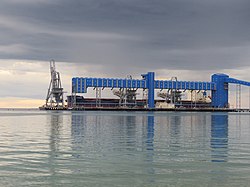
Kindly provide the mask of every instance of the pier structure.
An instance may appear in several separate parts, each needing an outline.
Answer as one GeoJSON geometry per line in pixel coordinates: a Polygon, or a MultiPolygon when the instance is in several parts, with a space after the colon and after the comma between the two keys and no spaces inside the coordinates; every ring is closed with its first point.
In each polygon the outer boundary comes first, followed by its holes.
{"type": "MultiPolygon", "coordinates": [[[[197,81],[180,81],[176,79],[166,80],[155,80],[155,72],[150,72],[141,75],[143,79],[132,79],[124,78],[126,79],[112,78],[102,78],[72,77],[72,95],[78,93],[87,93],[87,89],[91,87],[96,88],[111,88],[111,89],[115,88],[124,89],[128,88],[133,89],[140,89],[147,90],[147,109],[155,109],[155,89],[162,90],[181,90],[185,91],[188,90],[195,91],[193,90],[200,91],[211,91],[212,97],[211,108],[229,108],[228,95],[229,83],[240,85],[250,86],[250,82],[239,80],[234,78],[230,78],[227,74],[213,74],[211,77],[211,82],[197,81]]],[[[241,93],[239,88],[238,91],[238,98],[240,98],[241,93]]],[[[240,103],[240,99],[237,100],[238,103],[240,103]]]]}

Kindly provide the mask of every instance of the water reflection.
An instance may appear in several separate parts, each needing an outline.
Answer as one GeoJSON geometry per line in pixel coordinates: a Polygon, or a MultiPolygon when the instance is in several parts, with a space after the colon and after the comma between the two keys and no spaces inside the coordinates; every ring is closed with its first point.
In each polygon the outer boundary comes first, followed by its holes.
{"type": "MultiPolygon", "coordinates": [[[[136,133],[136,116],[124,115],[126,116],[116,116],[115,119],[117,121],[116,125],[116,129],[117,129],[115,134],[119,132],[123,134],[118,135],[123,138],[119,140],[120,144],[118,147],[125,146],[126,150],[129,151],[136,151],[136,138],[137,140],[136,133]],[[123,125],[118,125],[121,124],[123,125]],[[123,136],[120,136],[121,135],[123,136]]],[[[113,142],[114,144],[116,143],[114,142],[113,142]]]]}
{"type": "Polygon", "coordinates": [[[241,124],[241,119],[242,115],[236,115],[236,117],[235,121],[236,119],[235,124],[235,134],[238,140],[239,139],[241,138],[241,131],[242,133],[241,124]]]}
{"type": "Polygon", "coordinates": [[[71,128],[72,144],[80,146],[87,139],[91,137],[92,140],[105,138],[103,143],[107,141],[112,140],[112,144],[114,148],[119,147],[125,148],[127,150],[135,150],[142,142],[146,142],[146,150],[153,150],[154,136],[154,121],[155,115],[142,115],[138,116],[134,115],[127,115],[103,116],[97,115],[93,116],[83,115],[75,113],[72,113],[71,119],[72,125],[71,123],[71,128]],[[141,136],[141,139],[138,139],[138,136],[141,136]],[[92,134],[90,137],[90,133],[92,134]],[[139,128],[142,127],[142,129],[139,128]]]}
{"type": "Polygon", "coordinates": [[[213,114],[211,117],[211,139],[210,144],[212,151],[212,162],[226,162],[228,158],[228,115],[219,115],[213,114]]]}
{"type": "Polygon", "coordinates": [[[89,151],[89,149],[98,151],[99,152],[106,151],[106,149],[113,151],[136,151],[137,144],[136,125],[138,120],[136,116],[124,115],[105,116],[97,114],[93,115],[84,115],[80,113],[72,113],[71,119],[72,123],[71,127],[72,145],[73,152],[76,154],[72,156],[80,157],[77,153],[85,151],[89,151]]]}
{"type": "Polygon", "coordinates": [[[147,119],[147,139],[146,143],[147,147],[147,150],[154,150],[153,146],[154,140],[154,116],[148,116],[147,119]]]}
{"type": "Polygon", "coordinates": [[[59,150],[59,145],[61,139],[60,135],[61,137],[61,131],[63,120],[62,115],[61,115],[57,113],[53,113],[48,117],[50,118],[49,120],[51,125],[50,140],[50,150],[53,152],[55,152],[59,150]]]}
{"type": "Polygon", "coordinates": [[[171,160],[177,159],[180,155],[180,149],[181,151],[180,144],[180,140],[182,135],[181,132],[181,117],[177,115],[172,115],[174,116],[168,116],[169,120],[169,127],[168,131],[169,131],[168,137],[169,135],[168,141],[169,153],[168,153],[170,157],[171,160]]]}
{"type": "Polygon", "coordinates": [[[72,156],[78,158],[80,157],[80,154],[78,152],[84,144],[84,135],[86,127],[86,116],[80,115],[76,115],[72,114],[71,123],[72,123],[71,126],[72,145],[72,156]]]}
{"type": "Polygon", "coordinates": [[[1,175],[0,186],[57,186],[167,186],[200,186],[204,184],[208,186],[249,186],[250,160],[250,138],[249,114],[243,113],[194,113],[185,112],[181,113],[173,112],[164,113],[160,112],[151,113],[141,112],[64,112],[42,111],[38,115],[24,114],[1,116],[1,120],[0,171],[1,175]]]}
{"type": "MultiPolygon", "coordinates": [[[[180,132],[181,116],[179,116],[175,115],[177,116],[171,116],[170,121],[170,128],[171,132],[170,134],[175,137],[178,137],[179,137],[180,133],[180,132]]],[[[179,138],[175,138],[177,139],[179,138]]]]}
{"type": "MultiPolygon", "coordinates": [[[[200,113],[186,114],[182,115],[174,113],[164,115],[157,113],[139,113],[139,115],[132,113],[106,114],[90,113],[91,115],[84,113],[72,113],[71,120],[72,157],[77,163],[81,165],[79,172],[92,172],[98,175],[105,176],[109,173],[119,173],[121,174],[128,173],[134,174],[134,171],[143,172],[147,177],[144,182],[153,185],[157,180],[157,174],[166,172],[171,173],[182,173],[187,171],[181,167],[183,164],[172,165],[172,163],[191,163],[195,164],[208,161],[217,162],[226,162],[228,159],[228,115],[200,113]]],[[[212,170],[212,173],[225,171],[212,170]]]]}
{"type": "MultiPolygon", "coordinates": [[[[147,166],[148,166],[146,170],[147,173],[151,175],[148,176],[150,176],[155,173],[155,170],[153,165],[154,159],[154,116],[151,116],[151,115],[147,117],[147,133],[146,148],[147,152],[146,153],[146,162],[148,163],[147,166]]],[[[148,177],[148,182],[152,183],[156,180],[152,177],[150,177],[149,179],[148,177]]]]}
{"type": "MultiPolygon", "coordinates": [[[[223,162],[227,161],[228,153],[228,115],[211,114],[211,120],[205,115],[186,116],[176,115],[170,115],[166,117],[162,117],[156,116],[152,113],[147,115],[122,115],[106,116],[96,115],[92,116],[77,114],[72,114],[72,124],[71,128],[73,156],[77,157],[81,156],[77,153],[83,149],[88,150],[88,148],[95,149],[101,151],[107,149],[118,152],[123,150],[127,155],[137,151],[142,144],[146,151],[146,160],[152,162],[153,162],[154,152],[154,138],[159,139],[161,132],[169,148],[169,156],[174,159],[182,152],[182,146],[184,138],[192,138],[193,140],[197,139],[197,147],[206,146],[206,138],[211,133],[210,143],[212,162],[223,162]],[[166,124],[160,124],[155,127],[155,118],[162,123],[166,124]],[[207,125],[206,124],[211,123],[211,130],[209,134],[207,125]],[[159,129],[156,134],[155,128],[159,129]]],[[[55,124],[54,131],[60,127],[55,124]]],[[[59,133],[53,132],[54,136],[59,133]]]]}
{"type": "MultiPolygon", "coordinates": [[[[49,172],[52,178],[54,178],[58,173],[58,167],[56,163],[56,160],[60,154],[59,148],[60,148],[61,135],[63,120],[63,116],[56,112],[57,113],[51,113],[51,115],[48,115],[48,122],[46,122],[50,124],[50,137],[49,142],[50,140],[49,147],[49,151],[50,149],[48,160],[49,168],[49,172]]],[[[56,183],[56,181],[52,180],[50,180],[51,185],[55,185],[56,183]]]]}

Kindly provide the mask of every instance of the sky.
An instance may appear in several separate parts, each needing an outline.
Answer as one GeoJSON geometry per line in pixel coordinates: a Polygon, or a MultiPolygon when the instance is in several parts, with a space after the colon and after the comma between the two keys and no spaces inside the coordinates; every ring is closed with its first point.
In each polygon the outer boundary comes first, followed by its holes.
{"type": "MultiPolygon", "coordinates": [[[[57,70],[61,73],[64,89],[70,94],[71,80],[72,76],[91,77],[114,77],[121,78],[131,75],[136,78],[140,78],[140,74],[155,70],[157,79],[169,79],[175,75],[180,80],[192,80],[209,81],[213,73],[225,73],[235,78],[250,81],[250,0],[104,0],[0,0],[0,8],[0,107],[38,107],[44,103],[50,79],[49,68],[49,61],[53,58],[56,62],[57,70]]],[[[248,88],[243,87],[243,105],[248,103],[249,94],[248,88]]],[[[234,84],[230,88],[232,106],[234,101],[234,84]]]]}

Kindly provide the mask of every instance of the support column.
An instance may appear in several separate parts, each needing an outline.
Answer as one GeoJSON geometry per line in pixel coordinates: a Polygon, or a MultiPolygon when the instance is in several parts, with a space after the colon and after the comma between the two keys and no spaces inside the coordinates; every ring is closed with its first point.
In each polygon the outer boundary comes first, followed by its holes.
{"type": "Polygon", "coordinates": [[[226,81],[227,78],[229,78],[229,76],[225,74],[215,74],[213,75],[212,76],[212,82],[216,83],[216,90],[212,90],[212,107],[217,108],[228,108],[228,83],[226,81]]]}
{"type": "Polygon", "coordinates": [[[148,108],[151,109],[155,108],[154,99],[154,91],[155,73],[153,72],[148,72],[147,74],[143,74],[142,76],[146,81],[146,86],[148,90],[148,108]]]}

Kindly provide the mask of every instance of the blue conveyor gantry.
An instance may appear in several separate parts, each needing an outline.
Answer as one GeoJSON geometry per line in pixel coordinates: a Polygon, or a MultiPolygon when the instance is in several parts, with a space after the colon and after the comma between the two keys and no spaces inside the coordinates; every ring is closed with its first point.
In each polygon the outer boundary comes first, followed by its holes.
{"type": "MultiPolygon", "coordinates": [[[[147,87],[146,80],[130,79],[117,79],[111,78],[113,79],[105,78],[83,78],[77,77],[72,79],[73,93],[85,93],[87,92],[87,88],[91,87],[112,88],[136,88],[147,89],[147,87]]],[[[185,81],[181,81],[161,80],[155,80],[154,83],[154,88],[157,89],[170,89],[191,90],[214,90],[215,88],[215,84],[210,82],[185,81]]]]}
{"type": "Polygon", "coordinates": [[[167,89],[190,90],[215,90],[215,83],[211,82],[190,81],[186,81],[164,80],[155,80],[154,76],[155,76],[154,72],[148,72],[147,74],[143,74],[141,79],[129,79],[107,78],[90,78],[76,77],[72,78],[72,93],[85,93],[87,92],[87,88],[91,87],[98,88],[125,88],[144,89],[148,89],[148,107],[150,108],[154,108],[154,90],[157,89],[167,89]]]}
{"type": "Polygon", "coordinates": [[[146,74],[142,74],[142,79],[129,79],[107,78],[94,78],[72,77],[72,93],[86,93],[89,87],[100,88],[121,88],[148,89],[148,108],[155,108],[154,99],[154,93],[155,89],[166,89],[189,90],[202,90],[206,91],[208,90],[212,91],[212,102],[211,106],[217,108],[223,108],[228,107],[228,84],[230,83],[239,84],[247,86],[250,86],[250,82],[243,81],[232,78],[225,74],[212,74],[212,82],[192,81],[188,81],[166,80],[155,80],[155,72],[149,72],[146,74]]]}
{"type": "Polygon", "coordinates": [[[229,83],[237,84],[241,85],[250,86],[250,82],[239,80],[234,78],[230,78],[228,75],[224,74],[213,74],[211,79],[216,85],[216,89],[214,90],[212,90],[212,107],[219,108],[225,108],[229,107],[228,99],[228,95],[229,83]]]}
{"type": "Polygon", "coordinates": [[[226,77],[225,82],[230,83],[242,85],[246,86],[250,86],[250,82],[240,80],[233,78],[227,78],[226,77]]]}

